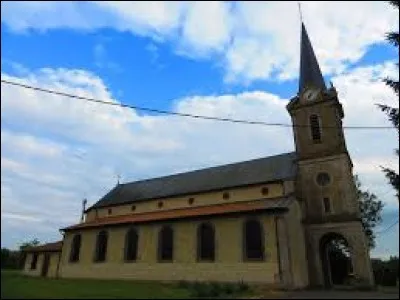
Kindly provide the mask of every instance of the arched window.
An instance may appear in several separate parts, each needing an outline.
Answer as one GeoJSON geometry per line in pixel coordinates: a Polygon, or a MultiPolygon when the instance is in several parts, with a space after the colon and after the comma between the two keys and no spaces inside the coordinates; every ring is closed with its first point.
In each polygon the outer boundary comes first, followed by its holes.
{"type": "Polygon", "coordinates": [[[310,118],[310,124],[312,140],[317,143],[321,141],[321,131],[319,119],[317,115],[311,115],[310,118]]]}
{"type": "Polygon", "coordinates": [[[247,220],[244,225],[244,260],[263,260],[264,258],[263,233],[263,231],[260,222],[256,220],[247,220]]]}
{"type": "Polygon", "coordinates": [[[324,209],[325,213],[331,213],[331,203],[329,198],[328,197],[324,197],[323,199],[324,209]]]}
{"type": "Polygon", "coordinates": [[[98,234],[96,244],[95,261],[96,262],[104,262],[106,258],[107,249],[108,235],[106,231],[102,231],[98,234]]]}
{"type": "Polygon", "coordinates": [[[169,226],[163,226],[159,233],[158,247],[159,259],[161,261],[172,261],[173,259],[173,231],[171,227],[169,226]]]}
{"type": "Polygon", "coordinates": [[[70,258],[70,262],[75,262],[79,261],[80,252],[81,242],[81,236],[82,235],[78,234],[74,236],[71,245],[70,258]]]}
{"type": "Polygon", "coordinates": [[[136,228],[132,228],[127,231],[125,241],[125,260],[128,261],[136,261],[137,257],[138,241],[138,234],[136,228]]]}
{"type": "Polygon", "coordinates": [[[198,260],[214,261],[215,257],[215,234],[213,226],[211,224],[203,223],[198,227],[197,234],[197,254],[198,260]]]}
{"type": "Polygon", "coordinates": [[[31,267],[30,268],[32,269],[36,269],[37,265],[38,257],[38,253],[34,252],[32,255],[31,267]]]}

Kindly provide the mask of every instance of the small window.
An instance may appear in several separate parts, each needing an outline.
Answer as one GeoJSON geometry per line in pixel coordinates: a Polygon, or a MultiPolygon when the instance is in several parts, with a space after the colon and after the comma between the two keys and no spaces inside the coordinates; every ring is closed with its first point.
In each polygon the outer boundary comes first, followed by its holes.
{"type": "Polygon", "coordinates": [[[31,267],[29,267],[33,270],[36,269],[37,265],[38,257],[38,253],[33,253],[33,255],[31,263],[31,267]]]}
{"type": "Polygon", "coordinates": [[[189,205],[192,205],[194,201],[194,198],[189,198],[188,201],[189,205]]]}
{"type": "Polygon", "coordinates": [[[320,123],[319,119],[317,115],[311,115],[310,118],[310,122],[312,141],[313,139],[314,143],[320,143],[321,141],[321,132],[320,123]]]}
{"type": "Polygon", "coordinates": [[[163,202],[161,201],[159,202],[158,203],[158,207],[161,208],[163,207],[163,202]]]}
{"type": "Polygon", "coordinates": [[[112,209],[110,209],[112,208],[108,209],[108,215],[111,215],[112,213],[112,209]]]}
{"type": "Polygon", "coordinates": [[[263,187],[261,190],[262,195],[267,195],[269,193],[269,189],[267,187],[263,187]]]}
{"type": "Polygon", "coordinates": [[[328,198],[323,198],[324,208],[325,213],[330,213],[331,211],[331,206],[330,199],[328,198]]]}
{"type": "Polygon", "coordinates": [[[131,206],[131,211],[135,211],[136,210],[136,206],[134,205],[131,206]]]}
{"type": "Polygon", "coordinates": [[[318,185],[323,186],[325,186],[329,184],[330,182],[330,178],[329,174],[325,172],[322,172],[317,175],[317,181],[318,185]]]}
{"type": "Polygon", "coordinates": [[[225,199],[225,200],[230,198],[230,196],[228,192],[224,192],[226,193],[223,193],[223,199],[225,199]]]}

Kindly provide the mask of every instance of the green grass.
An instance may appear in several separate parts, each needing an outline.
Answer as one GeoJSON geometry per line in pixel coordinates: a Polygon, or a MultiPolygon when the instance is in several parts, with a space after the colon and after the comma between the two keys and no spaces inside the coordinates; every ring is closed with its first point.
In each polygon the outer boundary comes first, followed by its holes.
{"type": "Polygon", "coordinates": [[[32,299],[47,299],[66,298],[71,299],[75,298],[86,299],[92,298],[103,299],[132,299],[136,298],[159,299],[179,299],[190,298],[190,291],[184,288],[180,288],[173,284],[166,284],[155,282],[141,282],[133,281],[111,280],[73,279],[55,279],[25,276],[21,274],[21,271],[11,271],[1,270],[1,299],[13,299],[17,298],[32,299]]]}

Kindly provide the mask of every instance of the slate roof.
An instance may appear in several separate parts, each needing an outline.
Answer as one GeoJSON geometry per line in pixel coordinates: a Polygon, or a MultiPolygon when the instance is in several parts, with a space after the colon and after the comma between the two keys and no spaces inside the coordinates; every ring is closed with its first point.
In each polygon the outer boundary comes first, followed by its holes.
{"type": "Polygon", "coordinates": [[[196,193],[256,184],[294,178],[296,171],[296,152],[292,152],[283,154],[241,162],[235,163],[167,176],[139,181],[118,185],[86,211],[97,208],[132,203],[138,201],[157,199],[175,196],[181,196],[196,193]]]}
{"type": "Polygon", "coordinates": [[[62,241],[56,241],[58,242],[49,243],[37,246],[31,247],[27,247],[22,251],[26,252],[57,252],[61,251],[62,245],[62,241]]]}
{"type": "Polygon", "coordinates": [[[312,46],[304,24],[302,22],[301,43],[301,50],[300,69],[299,90],[300,94],[306,86],[311,85],[322,90],[326,90],[326,88],[323,77],[312,46]]]}
{"type": "Polygon", "coordinates": [[[169,210],[138,213],[100,218],[89,222],[81,223],[61,229],[61,230],[66,231],[85,228],[92,228],[102,226],[107,226],[125,224],[134,224],[138,223],[160,221],[196,217],[228,214],[258,211],[286,211],[289,205],[294,201],[292,197],[288,196],[289,197],[279,197],[271,199],[259,199],[259,201],[222,203],[224,204],[210,205],[184,208],[169,210]]]}

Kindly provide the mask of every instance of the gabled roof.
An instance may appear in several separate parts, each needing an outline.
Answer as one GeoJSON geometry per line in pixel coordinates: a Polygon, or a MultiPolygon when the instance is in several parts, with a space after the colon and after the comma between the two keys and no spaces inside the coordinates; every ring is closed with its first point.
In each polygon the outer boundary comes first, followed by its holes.
{"type": "Polygon", "coordinates": [[[147,212],[99,218],[92,221],[77,224],[62,229],[60,230],[67,231],[86,228],[93,228],[103,226],[108,226],[126,224],[134,224],[148,222],[162,221],[188,218],[220,215],[236,213],[241,213],[259,211],[279,211],[283,212],[287,210],[290,204],[294,201],[292,196],[269,199],[260,199],[256,201],[236,202],[225,203],[221,204],[192,207],[160,211],[147,212]]]}
{"type": "Polygon", "coordinates": [[[299,84],[299,93],[301,93],[305,87],[312,85],[314,87],[319,88],[324,91],[326,88],[322,74],[310,41],[308,34],[304,25],[302,22],[301,41],[300,75],[299,84]]]}
{"type": "Polygon", "coordinates": [[[57,252],[61,251],[62,245],[62,241],[56,241],[58,242],[49,243],[37,246],[29,247],[24,248],[22,251],[25,252],[57,252]]]}
{"type": "Polygon", "coordinates": [[[197,193],[256,184],[276,181],[294,178],[296,170],[296,154],[294,152],[284,154],[251,160],[178,174],[157,178],[139,181],[118,185],[86,211],[90,209],[131,203],[139,201],[186,195],[197,193]]]}

